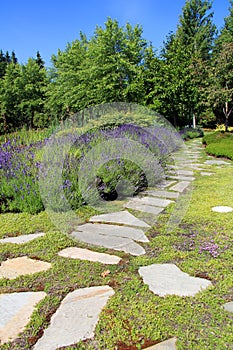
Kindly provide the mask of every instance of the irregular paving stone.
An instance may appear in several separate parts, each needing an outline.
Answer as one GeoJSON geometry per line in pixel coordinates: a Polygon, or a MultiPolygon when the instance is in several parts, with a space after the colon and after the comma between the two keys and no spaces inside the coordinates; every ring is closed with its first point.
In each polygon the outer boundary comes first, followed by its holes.
{"type": "Polygon", "coordinates": [[[172,264],[153,264],[153,265],[142,267],[140,267],[139,272],[143,279],[144,283],[148,285],[150,290],[156,294],[160,296],[170,295],[187,296],[193,296],[202,290],[206,288],[211,285],[211,282],[205,279],[201,278],[192,277],[185,273],[180,270],[176,265],[172,264]]]}
{"type": "Polygon", "coordinates": [[[51,263],[46,262],[38,260],[34,260],[27,257],[28,256],[22,256],[24,257],[20,257],[6,260],[2,262],[0,269],[0,278],[4,278],[13,279],[21,275],[33,274],[38,272],[45,271],[51,268],[51,263]]]}
{"type": "Polygon", "coordinates": [[[190,184],[190,182],[186,181],[182,181],[178,183],[170,188],[170,190],[171,190],[179,192],[183,192],[190,184]]]}
{"type": "Polygon", "coordinates": [[[140,229],[122,226],[119,226],[107,224],[100,224],[86,223],[88,224],[84,224],[77,227],[77,231],[85,232],[89,232],[94,234],[96,233],[102,235],[120,237],[132,239],[141,242],[149,242],[148,238],[145,236],[144,232],[140,229]]]}
{"type": "Polygon", "coordinates": [[[201,172],[200,174],[203,176],[209,176],[214,175],[214,173],[208,172],[201,172]]]}
{"type": "Polygon", "coordinates": [[[98,222],[111,223],[122,224],[130,226],[134,226],[138,227],[149,228],[150,226],[146,223],[144,221],[140,220],[133,215],[127,211],[119,211],[121,212],[117,212],[92,216],[89,221],[92,222],[98,222]]]}
{"type": "Polygon", "coordinates": [[[34,233],[36,234],[20,235],[22,236],[13,237],[9,237],[2,239],[0,239],[0,243],[7,243],[22,244],[26,243],[35,239],[41,237],[45,235],[45,233],[34,233]]]}
{"type": "Polygon", "coordinates": [[[224,206],[215,206],[217,207],[213,207],[212,210],[212,211],[221,213],[225,213],[232,212],[233,210],[233,208],[232,207],[224,206]]]}
{"type": "Polygon", "coordinates": [[[230,163],[222,160],[207,160],[206,159],[205,164],[214,165],[230,165],[230,163]]]}
{"type": "Polygon", "coordinates": [[[132,199],[125,205],[131,204],[130,205],[135,203],[136,204],[140,204],[154,206],[161,207],[165,207],[172,203],[174,203],[174,201],[161,198],[147,197],[136,197],[132,199]]]}
{"type": "Polygon", "coordinates": [[[172,179],[174,179],[182,181],[194,181],[195,179],[195,177],[181,176],[178,175],[178,176],[169,175],[168,177],[172,179]]]}
{"type": "Polygon", "coordinates": [[[156,187],[161,189],[166,188],[170,186],[171,186],[171,185],[176,183],[176,181],[170,180],[165,180],[167,181],[163,181],[156,185],[156,187]]]}
{"type": "Polygon", "coordinates": [[[124,205],[126,208],[139,211],[156,215],[158,215],[165,209],[163,208],[162,208],[154,206],[143,204],[131,203],[129,203],[124,205]]]}
{"type": "Polygon", "coordinates": [[[177,339],[176,338],[172,338],[168,340],[157,344],[148,348],[144,349],[147,350],[174,350],[178,349],[176,347],[176,343],[177,339]]]}
{"type": "Polygon", "coordinates": [[[174,199],[178,199],[179,195],[179,193],[175,192],[164,191],[160,190],[147,190],[142,193],[150,196],[167,198],[174,199]]]}
{"type": "Polygon", "coordinates": [[[223,305],[223,307],[226,311],[231,312],[233,312],[233,301],[229,302],[223,305]]]}
{"type": "Polygon", "coordinates": [[[77,343],[82,340],[88,339],[93,337],[95,328],[98,322],[99,315],[108,300],[114,293],[113,289],[108,286],[99,286],[95,287],[85,288],[76,290],[70,293],[65,297],[57,311],[52,317],[49,327],[45,330],[43,335],[39,340],[34,347],[34,350],[54,350],[58,348],[68,346],[72,344],[77,343]]]}
{"type": "Polygon", "coordinates": [[[188,170],[177,169],[176,172],[176,173],[178,176],[181,175],[193,176],[194,173],[192,172],[194,171],[188,170]]]}
{"type": "Polygon", "coordinates": [[[95,252],[92,251],[87,249],[84,249],[76,247],[72,247],[64,249],[57,254],[62,257],[75,259],[92,261],[93,262],[99,262],[105,264],[118,264],[121,259],[122,258],[120,258],[116,256],[103,253],[95,252]]]}
{"type": "Polygon", "coordinates": [[[0,297],[0,344],[16,339],[19,333],[23,331],[28,322],[36,304],[46,296],[46,292],[19,292],[21,293],[1,294],[0,297]]]}
{"type": "Polygon", "coordinates": [[[74,238],[86,243],[112,249],[119,251],[124,251],[124,252],[132,255],[137,256],[145,254],[145,250],[138,244],[136,243],[132,240],[128,238],[115,236],[109,236],[97,233],[91,232],[72,232],[71,235],[74,238]]]}

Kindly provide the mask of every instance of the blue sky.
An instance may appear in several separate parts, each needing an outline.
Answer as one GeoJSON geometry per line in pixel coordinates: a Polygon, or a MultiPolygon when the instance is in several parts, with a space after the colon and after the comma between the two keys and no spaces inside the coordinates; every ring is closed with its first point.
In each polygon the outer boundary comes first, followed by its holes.
{"type": "MultiPolygon", "coordinates": [[[[144,31],[143,37],[152,43],[155,48],[160,48],[169,31],[175,31],[185,2],[185,0],[71,0],[39,0],[35,1],[31,0],[10,0],[8,1],[0,0],[0,11],[1,15],[0,28],[0,49],[10,51],[14,50],[18,58],[20,63],[25,63],[29,57],[35,57],[38,49],[49,67],[50,63],[51,54],[56,54],[58,49],[64,50],[66,46],[67,42],[71,42],[79,37],[79,32],[81,31],[89,36],[93,35],[96,25],[104,26],[105,21],[108,16],[119,21],[119,25],[124,25],[127,21],[133,25],[138,24],[142,25],[144,31]]],[[[229,14],[228,9],[230,5],[229,0],[213,0],[214,22],[218,28],[222,27],[224,23],[224,18],[229,14]]]]}

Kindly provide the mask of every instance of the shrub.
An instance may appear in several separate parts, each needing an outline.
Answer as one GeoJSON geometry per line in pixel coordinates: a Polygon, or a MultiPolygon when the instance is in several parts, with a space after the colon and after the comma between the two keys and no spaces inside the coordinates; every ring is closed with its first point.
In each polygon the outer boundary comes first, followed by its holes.
{"type": "Polygon", "coordinates": [[[195,128],[191,127],[186,127],[180,131],[180,133],[181,137],[185,140],[197,138],[205,136],[204,135],[204,133],[201,127],[200,128],[199,126],[195,128]]]}
{"type": "Polygon", "coordinates": [[[206,148],[206,152],[209,154],[219,157],[225,157],[233,160],[233,134],[231,133],[227,133],[219,131],[217,132],[211,133],[207,135],[203,138],[203,144],[207,145],[206,148]]]}

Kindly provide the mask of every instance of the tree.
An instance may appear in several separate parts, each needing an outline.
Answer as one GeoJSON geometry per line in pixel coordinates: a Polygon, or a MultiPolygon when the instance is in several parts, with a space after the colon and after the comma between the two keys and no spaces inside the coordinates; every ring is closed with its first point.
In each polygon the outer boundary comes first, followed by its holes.
{"type": "Polygon", "coordinates": [[[229,14],[224,20],[224,25],[220,32],[220,34],[216,41],[216,44],[217,48],[221,50],[221,45],[223,44],[227,44],[233,42],[233,0],[230,0],[230,4],[231,6],[229,9],[229,14]]]}
{"type": "Polygon", "coordinates": [[[211,3],[210,1],[204,0],[188,0],[185,4],[176,33],[170,35],[164,45],[161,55],[163,62],[161,73],[159,79],[161,80],[163,88],[160,94],[161,105],[160,109],[162,113],[168,113],[171,119],[173,114],[173,123],[180,125],[190,124],[193,119],[193,125],[196,126],[196,117],[201,114],[203,107],[201,101],[203,97],[201,88],[203,84],[204,73],[205,69],[203,67],[210,61],[216,28],[212,22],[211,3]]]}
{"type": "Polygon", "coordinates": [[[132,27],[129,23],[124,27],[120,27],[117,21],[108,18],[104,28],[97,26],[93,36],[88,41],[85,35],[81,33],[79,39],[68,45],[64,52],[59,51],[57,56],[53,56],[53,62],[55,70],[52,81],[48,91],[48,101],[47,106],[52,114],[58,113],[63,117],[93,105],[108,102],[124,101],[127,102],[143,102],[145,95],[143,76],[143,66],[147,43],[142,37],[142,28],[139,26],[132,27]]]}
{"type": "Polygon", "coordinates": [[[45,63],[42,58],[39,51],[37,51],[36,58],[36,60],[35,60],[39,67],[42,69],[44,68],[44,65],[45,63]]]}
{"type": "Polygon", "coordinates": [[[0,80],[0,126],[1,132],[7,133],[13,130],[19,126],[23,124],[20,118],[20,113],[19,109],[20,97],[18,85],[18,80],[20,77],[20,66],[17,64],[11,63],[7,65],[5,74],[3,79],[0,80]]]}
{"type": "Polygon", "coordinates": [[[177,30],[177,37],[182,45],[188,47],[192,58],[199,58],[205,61],[211,57],[211,52],[213,48],[214,40],[216,33],[216,26],[212,23],[213,16],[213,12],[210,12],[212,6],[212,2],[208,0],[187,0],[183,10],[182,16],[180,16],[180,23],[177,30]]]}
{"type": "Polygon", "coordinates": [[[219,116],[224,115],[225,131],[228,131],[229,118],[232,112],[233,104],[233,0],[230,0],[229,14],[224,20],[224,25],[220,32],[220,33],[215,42],[215,45],[212,64],[209,70],[210,81],[207,90],[206,88],[207,102],[214,109],[219,116]]]}
{"type": "Polygon", "coordinates": [[[20,101],[19,108],[24,122],[28,127],[33,128],[35,125],[35,119],[37,114],[44,112],[45,94],[47,83],[47,76],[45,68],[41,68],[33,58],[29,58],[27,64],[22,66],[21,71],[20,79],[18,79],[18,86],[20,93],[20,101]]]}

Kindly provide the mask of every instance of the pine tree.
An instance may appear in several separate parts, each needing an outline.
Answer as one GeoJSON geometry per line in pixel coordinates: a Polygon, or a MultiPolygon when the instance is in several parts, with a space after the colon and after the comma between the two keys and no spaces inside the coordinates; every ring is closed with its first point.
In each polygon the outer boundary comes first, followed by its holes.
{"type": "Polygon", "coordinates": [[[44,66],[45,63],[42,58],[39,51],[37,51],[36,58],[36,60],[35,60],[38,65],[41,69],[45,67],[44,66]]]}
{"type": "Polygon", "coordinates": [[[162,52],[162,58],[164,61],[163,69],[161,72],[163,90],[160,98],[162,102],[161,108],[161,112],[166,111],[174,116],[174,123],[183,124],[192,124],[195,128],[196,122],[196,118],[202,111],[204,107],[202,103],[202,89],[204,75],[206,62],[209,64],[216,31],[216,26],[212,23],[211,2],[206,0],[187,0],[184,7],[176,33],[170,35],[162,52]]]}

